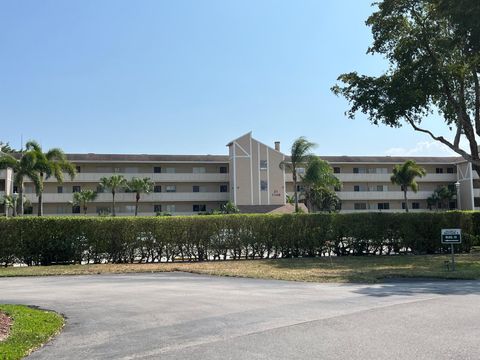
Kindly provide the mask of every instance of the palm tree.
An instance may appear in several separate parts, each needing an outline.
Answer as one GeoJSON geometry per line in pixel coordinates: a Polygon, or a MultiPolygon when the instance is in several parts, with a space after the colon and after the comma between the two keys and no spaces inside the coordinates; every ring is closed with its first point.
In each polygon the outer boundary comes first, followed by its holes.
{"type": "Polygon", "coordinates": [[[138,208],[141,195],[141,193],[143,193],[147,194],[153,190],[154,184],[151,180],[150,178],[140,178],[134,177],[126,184],[128,192],[134,192],[136,195],[135,216],[139,215],[138,214],[138,208]]]}
{"type": "Polygon", "coordinates": [[[0,198],[0,205],[4,205],[5,211],[5,216],[8,217],[9,215],[9,210],[12,209],[13,211],[12,216],[16,217],[16,213],[15,209],[16,207],[15,200],[12,195],[6,195],[0,198]]]}
{"type": "MultiPolygon", "coordinates": [[[[36,153],[31,151],[22,151],[14,154],[0,153],[0,169],[5,169],[9,168],[13,170],[14,176],[14,184],[18,189],[19,198],[24,200],[24,182],[27,177],[34,183],[35,188],[39,188],[43,187],[43,183],[41,180],[36,168],[38,160],[36,153]]],[[[15,208],[17,214],[20,216],[24,214],[24,201],[18,201],[18,212],[15,208]]]]}
{"type": "Polygon", "coordinates": [[[81,206],[85,215],[87,215],[87,211],[88,209],[87,205],[89,202],[93,202],[97,197],[97,193],[95,191],[91,190],[81,190],[80,192],[76,192],[73,194],[73,198],[72,205],[77,206],[81,206]]]}
{"type": "Polygon", "coordinates": [[[283,168],[288,168],[292,173],[294,188],[295,212],[298,212],[298,195],[297,186],[298,176],[297,172],[300,167],[306,165],[312,156],[311,150],[316,146],[316,144],[308,141],[305,137],[301,137],[295,140],[291,148],[290,161],[285,161],[281,162],[280,167],[283,168]]]}
{"type": "MultiPolygon", "coordinates": [[[[335,198],[338,199],[332,189],[333,188],[338,188],[342,185],[338,178],[334,175],[333,170],[329,163],[316,156],[312,156],[309,161],[304,175],[300,177],[305,186],[305,203],[310,212],[316,207],[323,211],[324,206],[316,206],[315,203],[320,203],[325,200],[317,201],[314,199],[328,199],[333,198],[331,194],[333,192],[335,198]]],[[[328,206],[327,211],[331,208],[328,206]]]]}
{"type": "Polygon", "coordinates": [[[40,180],[39,184],[35,184],[35,188],[38,199],[38,216],[43,216],[43,186],[44,180],[54,176],[58,183],[63,183],[64,177],[64,172],[68,173],[71,179],[74,179],[76,173],[75,168],[68,160],[64,152],[58,148],[53,148],[44,153],[40,145],[35,141],[30,141],[26,143],[26,151],[34,153],[37,157],[37,161],[35,165],[35,169],[38,174],[40,180]]]}
{"type": "Polygon", "coordinates": [[[411,160],[406,160],[403,164],[394,166],[393,171],[391,178],[391,183],[401,186],[402,190],[404,194],[405,208],[406,212],[409,211],[408,207],[408,203],[407,194],[408,188],[411,188],[413,192],[418,192],[418,184],[415,179],[418,177],[422,177],[426,175],[426,170],[422,167],[418,165],[415,161],[411,160]]]}
{"type": "Polygon", "coordinates": [[[115,195],[117,191],[118,190],[126,187],[127,181],[122,175],[113,175],[109,177],[102,177],[100,180],[100,184],[101,188],[108,190],[110,190],[112,194],[112,216],[116,216],[115,205],[115,195]]]}

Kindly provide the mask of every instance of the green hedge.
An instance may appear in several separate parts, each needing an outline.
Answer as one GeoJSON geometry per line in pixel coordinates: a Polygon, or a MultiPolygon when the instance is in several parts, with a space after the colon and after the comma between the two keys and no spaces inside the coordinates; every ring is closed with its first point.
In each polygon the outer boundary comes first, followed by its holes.
{"type": "Polygon", "coordinates": [[[30,265],[69,263],[95,263],[108,262],[115,263],[171,261],[191,261],[291,257],[311,257],[333,254],[338,256],[395,254],[404,253],[441,253],[449,250],[440,243],[440,228],[463,228],[463,244],[457,247],[458,251],[468,252],[473,244],[478,241],[480,233],[480,212],[428,212],[420,213],[306,214],[272,215],[234,215],[175,217],[115,217],[29,217],[0,219],[0,264],[5,265],[20,262],[30,265]]]}

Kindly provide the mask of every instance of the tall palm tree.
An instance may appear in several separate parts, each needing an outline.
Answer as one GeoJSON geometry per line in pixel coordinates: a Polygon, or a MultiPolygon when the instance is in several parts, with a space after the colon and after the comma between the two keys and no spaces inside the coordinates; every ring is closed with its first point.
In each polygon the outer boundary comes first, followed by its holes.
{"type": "Polygon", "coordinates": [[[415,161],[411,160],[406,160],[403,164],[395,165],[393,171],[391,178],[391,183],[401,186],[402,190],[404,194],[405,208],[406,212],[409,211],[408,207],[408,203],[407,194],[408,188],[411,188],[413,192],[418,192],[418,184],[416,181],[417,177],[422,177],[426,175],[426,170],[422,167],[418,165],[415,161]]]}
{"type": "MultiPolygon", "coordinates": [[[[36,152],[28,151],[22,151],[14,154],[0,153],[0,169],[5,169],[9,168],[13,170],[14,176],[14,183],[18,189],[19,199],[24,199],[24,182],[27,177],[34,183],[35,188],[40,188],[44,186],[36,169],[38,160],[36,152]]],[[[18,201],[17,203],[18,209],[16,209],[16,213],[20,216],[24,214],[24,201],[18,201]]]]}
{"type": "Polygon", "coordinates": [[[54,176],[58,183],[63,183],[64,177],[64,172],[68,173],[72,181],[76,174],[75,167],[68,161],[64,152],[58,148],[53,148],[44,153],[40,145],[35,141],[30,141],[26,143],[26,151],[34,153],[36,155],[37,161],[35,165],[35,169],[38,174],[40,180],[40,184],[35,184],[35,188],[38,199],[38,216],[43,216],[43,186],[44,180],[54,176]]]}
{"type": "Polygon", "coordinates": [[[313,155],[311,151],[317,144],[310,142],[304,137],[300,137],[294,141],[291,148],[290,161],[284,161],[280,163],[281,168],[285,168],[289,169],[292,173],[294,188],[295,212],[298,212],[298,192],[297,190],[298,174],[297,172],[299,167],[305,166],[313,155]]]}
{"type": "Polygon", "coordinates": [[[86,205],[90,202],[93,202],[97,197],[97,192],[96,192],[92,190],[82,190],[79,192],[75,192],[73,195],[73,199],[72,204],[75,206],[81,206],[85,215],[87,215],[88,206],[86,205]]]}
{"type": "Polygon", "coordinates": [[[113,175],[109,177],[102,177],[100,180],[100,187],[106,190],[110,190],[112,194],[112,216],[116,216],[115,205],[115,197],[117,190],[121,189],[126,187],[127,181],[122,175],[113,175]]]}
{"type": "Polygon", "coordinates": [[[154,184],[151,180],[151,179],[147,177],[142,179],[142,178],[133,177],[127,184],[126,186],[128,191],[136,194],[135,216],[139,215],[138,214],[138,210],[140,198],[142,193],[148,194],[149,193],[153,190],[154,184]]]}

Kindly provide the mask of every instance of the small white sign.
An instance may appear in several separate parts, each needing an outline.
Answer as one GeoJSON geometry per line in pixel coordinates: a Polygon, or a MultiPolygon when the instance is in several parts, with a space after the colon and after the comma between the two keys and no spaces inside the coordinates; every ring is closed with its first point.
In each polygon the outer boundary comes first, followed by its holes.
{"type": "Polygon", "coordinates": [[[441,240],[442,244],[459,244],[462,242],[461,235],[461,229],[442,229],[441,232],[441,240]]]}

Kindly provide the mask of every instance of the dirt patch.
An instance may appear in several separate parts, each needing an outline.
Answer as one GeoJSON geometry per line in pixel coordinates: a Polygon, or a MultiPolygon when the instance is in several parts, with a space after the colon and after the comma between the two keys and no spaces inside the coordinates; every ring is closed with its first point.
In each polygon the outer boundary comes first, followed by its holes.
{"type": "Polygon", "coordinates": [[[12,323],[12,319],[4,313],[3,314],[0,310],[0,342],[4,340],[8,337],[12,323]]]}

